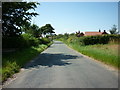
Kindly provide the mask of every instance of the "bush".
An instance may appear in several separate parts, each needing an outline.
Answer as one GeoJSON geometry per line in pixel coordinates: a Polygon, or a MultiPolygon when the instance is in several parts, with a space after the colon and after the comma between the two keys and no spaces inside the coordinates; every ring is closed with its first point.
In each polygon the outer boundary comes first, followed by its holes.
{"type": "Polygon", "coordinates": [[[70,36],[67,40],[68,44],[69,43],[77,42],[75,41],[79,38],[75,36],[70,36]]]}
{"type": "Polygon", "coordinates": [[[97,36],[86,36],[80,37],[70,36],[67,40],[68,43],[77,43],[81,45],[88,45],[101,44],[107,44],[112,42],[113,43],[119,43],[120,39],[120,35],[100,35],[102,36],[99,35],[97,36]]]}
{"type": "Polygon", "coordinates": [[[120,42],[120,35],[118,35],[113,34],[109,35],[110,38],[109,43],[115,43],[119,44],[120,42]]]}
{"type": "Polygon", "coordinates": [[[97,36],[87,36],[80,38],[80,41],[82,45],[88,45],[101,44],[107,44],[109,41],[109,37],[106,35],[99,36],[101,35],[97,36]]]}
{"type": "Polygon", "coordinates": [[[22,36],[26,42],[25,41],[26,45],[27,46],[36,46],[40,43],[39,39],[34,37],[30,34],[23,34],[22,36]]]}
{"type": "Polygon", "coordinates": [[[19,36],[20,37],[2,37],[2,48],[16,48],[21,47],[21,44],[23,44],[25,42],[23,38],[19,36]],[[21,42],[22,42],[23,43],[21,43],[21,42]]]}
{"type": "Polygon", "coordinates": [[[50,39],[48,38],[41,38],[43,39],[39,39],[42,44],[46,44],[50,43],[50,39]]]}
{"type": "Polygon", "coordinates": [[[3,37],[2,40],[2,47],[5,48],[23,48],[32,46],[36,46],[41,42],[36,38],[34,37],[30,34],[22,34],[21,36],[17,37],[3,37]]]}
{"type": "MultiPolygon", "coordinates": [[[[7,78],[12,77],[13,74],[17,72],[19,72],[20,68],[23,67],[24,67],[24,65],[32,59],[36,57],[38,55],[48,47],[48,45],[41,44],[41,45],[29,47],[30,48],[26,48],[22,50],[13,52],[14,53],[3,54],[2,57],[2,69],[1,73],[2,71],[2,81],[5,81],[7,78]]],[[[0,69],[1,70],[1,68],[0,69]]]]}

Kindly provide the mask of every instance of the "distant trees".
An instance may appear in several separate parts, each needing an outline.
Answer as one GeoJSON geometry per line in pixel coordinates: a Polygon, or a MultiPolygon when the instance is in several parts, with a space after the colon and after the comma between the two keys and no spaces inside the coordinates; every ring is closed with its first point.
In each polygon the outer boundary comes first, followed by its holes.
{"type": "Polygon", "coordinates": [[[58,39],[64,36],[63,34],[57,34],[59,35],[55,35],[54,38],[57,39],[58,39]]]}
{"type": "Polygon", "coordinates": [[[109,30],[110,34],[118,34],[117,27],[116,25],[112,25],[114,26],[109,30]]]}
{"type": "Polygon", "coordinates": [[[23,25],[22,30],[23,32],[31,34],[35,37],[38,38],[38,37],[42,37],[43,34],[45,38],[46,34],[48,34],[47,37],[50,36],[52,36],[52,33],[56,33],[54,32],[54,28],[50,25],[52,24],[47,24],[44,26],[40,27],[35,24],[30,25],[32,24],[29,23],[25,23],[27,24],[23,25]]]}
{"type": "Polygon", "coordinates": [[[32,16],[35,16],[39,14],[33,12],[32,13],[28,12],[28,10],[33,9],[35,9],[39,3],[33,2],[28,2],[30,3],[24,2],[2,2],[2,32],[3,36],[18,36],[22,34],[22,26],[27,24],[30,25],[26,22],[29,22],[32,16]]]}

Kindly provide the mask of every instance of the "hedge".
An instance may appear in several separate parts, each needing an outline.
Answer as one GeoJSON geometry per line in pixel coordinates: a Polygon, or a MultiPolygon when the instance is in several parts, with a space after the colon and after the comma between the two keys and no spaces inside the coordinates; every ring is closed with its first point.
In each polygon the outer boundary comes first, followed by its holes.
{"type": "Polygon", "coordinates": [[[36,46],[41,42],[36,38],[34,37],[29,34],[24,34],[18,37],[2,37],[2,48],[23,48],[32,46],[36,46]]]}
{"type": "Polygon", "coordinates": [[[5,48],[24,48],[32,46],[36,46],[40,44],[47,44],[51,42],[49,38],[43,38],[39,39],[41,38],[36,38],[34,37],[30,34],[22,34],[21,36],[17,37],[2,37],[2,46],[3,50],[5,48]]]}
{"type": "Polygon", "coordinates": [[[88,45],[101,44],[107,44],[112,42],[113,43],[119,43],[120,39],[120,35],[98,35],[96,36],[86,36],[75,38],[77,37],[69,37],[67,41],[69,43],[79,43],[81,45],[88,45]]]}

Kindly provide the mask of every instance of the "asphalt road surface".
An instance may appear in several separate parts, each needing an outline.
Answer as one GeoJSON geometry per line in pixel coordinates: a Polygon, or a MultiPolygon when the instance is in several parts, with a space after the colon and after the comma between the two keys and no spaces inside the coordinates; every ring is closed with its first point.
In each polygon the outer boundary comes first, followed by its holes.
{"type": "Polygon", "coordinates": [[[6,88],[117,88],[118,86],[118,76],[116,71],[106,68],[103,64],[91,59],[86,57],[75,51],[71,49],[61,42],[57,41],[55,41],[54,44],[53,44],[32,61],[26,65],[22,71],[16,75],[16,78],[9,82],[3,87],[6,88]]]}

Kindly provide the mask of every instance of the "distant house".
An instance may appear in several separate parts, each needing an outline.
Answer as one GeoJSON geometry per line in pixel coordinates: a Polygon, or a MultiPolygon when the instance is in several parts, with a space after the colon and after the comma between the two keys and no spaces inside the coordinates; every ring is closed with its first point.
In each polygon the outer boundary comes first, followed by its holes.
{"type": "Polygon", "coordinates": [[[99,29],[99,32],[85,32],[84,36],[92,36],[99,35],[108,34],[104,29],[104,32],[101,32],[99,29]]]}
{"type": "Polygon", "coordinates": [[[86,33],[80,32],[81,31],[76,32],[76,36],[78,37],[87,36],[92,36],[99,35],[108,34],[105,29],[102,33],[101,30],[97,31],[99,32],[95,31],[97,32],[84,32],[86,33]]]}

